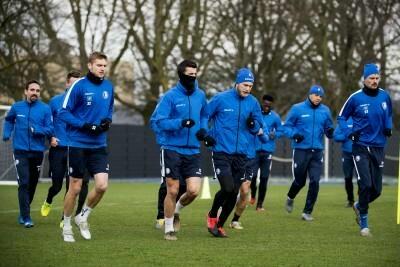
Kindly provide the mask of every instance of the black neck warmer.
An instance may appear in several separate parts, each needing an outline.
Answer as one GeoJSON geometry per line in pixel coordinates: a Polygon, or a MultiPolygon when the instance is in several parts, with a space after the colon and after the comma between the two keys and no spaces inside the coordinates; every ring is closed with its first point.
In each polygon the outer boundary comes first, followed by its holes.
{"type": "Polygon", "coordinates": [[[320,103],[316,105],[309,99],[311,98],[308,98],[308,100],[310,103],[312,108],[315,109],[319,107],[320,103]]]}
{"type": "Polygon", "coordinates": [[[101,78],[96,76],[92,73],[89,71],[86,76],[87,76],[88,79],[93,83],[97,85],[101,84],[104,79],[105,78],[101,78]]]}
{"type": "Polygon", "coordinates": [[[379,92],[379,91],[378,87],[377,89],[372,89],[368,87],[364,84],[364,86],[362,90],[366,95],[373,97],[377,96],[379,92]]]}
{"type": "Polygon", "coordinates": [[[178,72],[178,77],[179,75],[180,82],[186,90],[187,95],[191,95],[194,91],[195,89],[195,85],[196,77],[194,76],[185,75],[184,73],[178,72]]]}

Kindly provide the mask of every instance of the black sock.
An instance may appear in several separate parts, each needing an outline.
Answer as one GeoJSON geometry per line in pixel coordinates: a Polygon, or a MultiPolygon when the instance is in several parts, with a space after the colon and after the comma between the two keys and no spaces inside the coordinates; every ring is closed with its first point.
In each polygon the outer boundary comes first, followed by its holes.
{"type": "Polygon", "coordinates": [[[237,215],[235,212],[232,220],[232,222],[235,221],[239,221],[240,215],[237,215]]]}

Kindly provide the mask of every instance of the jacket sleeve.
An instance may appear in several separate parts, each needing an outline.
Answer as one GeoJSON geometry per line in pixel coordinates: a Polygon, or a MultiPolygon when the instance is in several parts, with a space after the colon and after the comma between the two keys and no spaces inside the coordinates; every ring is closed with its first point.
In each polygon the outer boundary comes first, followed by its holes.
{"type": "Polygon", "coordinates": [[[256,99],[253,108],[252,115],[256,122],[255,127],[249,131],[253,134],[257,134],[259,132],[260,128],[267,128],[265,127],[264,126],[264,122],[262,116],[260,105],[258,103],[256,99]]]}
{"type": "Polygon", "coordinates": [[[205,128],[203,129],[208,130],[208,105],[205,97],[203,94],[203,101],[202,108],[200,112],[200,128],[205,128]]]}
{"type": "Polygon", "coordinates": [[[351,117],[354,110],[354,102],[352,97],[349,97],[348,99],[343,106],[337,118],[338,125],[341,129],[342,132],[345,132],[345,130],[347,127],[347,121],[349,117],[351,117]]]}
{"type": "Polygon", "coordinates": [[[326,108],[326,114],[327,118],[324,123],[324,132],[327,137],[327,138],[331,139],[333,136],[328,134],[327,130],[331,128],[333,129],[334,127],[332,119],[331,112],[329,108],[326,108]]]}
{"type": "Polygon", "coordinates": [[[154,118],[155,122],[160,129],[161,130],[168,131],[172,131],[177,130],[181,128],[181,119],[172,119],[171,120],[170,115],[172,111],[172,102],[171,97],[168,96],[170,95],[165,95],[161,100],[159,104],[154,118]]]}
{"type": "Polygon", "coordinates": [[[34,125],[34,136],[45,136],[49,138],[53,136],[54,136],[54,131],[52,119],[51,111],[50,107],[46,105],[44,111],[43,110],[44,116],[44,117],[42,121],[43,122],[42,125],[34,125]]]}
{"type": "Polygon", "coordinates": [[[385,120],[386,118],[385,123],[385,128],[392,129],[393,125],[392,127],[392,104],[390,96],[388,94],[387,107],[387,114],[385,120]]]}
{"type": "Polygon", "coordinates": [[[293,107],[290,109],[285,122],[283,126],[282,127],[285,137],[286,136],[289,138],[293,138],[293,137],[297,132],[295,125],[296,125],[297,117],[296,112],[294,107],[293,107]]]}
{"type": "Polygon", "coordinates": [[[277,114],[275,118],[275,138],[277,139],[283,136],[284,136],[284,127],[283,127],[281,119],[279,115],[277,114]]]}
{"type": "Polygon", "coordinates": [[[79,87],[79,82],[75,82],[68,90],[63,101],[62,106],[60,110],[59,116],[61,120],[70,125],[77,128],[82,128],[85,123],[86,122],[74,116],[72,112],[79,104],[82,98],[80,93],[81,91],[79,87]]]}
{"type": "Polygon", "coordinates": [[[347,140],[347,136],[346,135],[341,129],[338,124],[338,126],[335,129],[333,135],[334,141],[339,142],[343,142],[347,140]]]}
{"type": "Polygon", "coordinates": [[[109,108],[107,118],[111,121],[112,121],[112,117],[114,106],[114,87],[111,92],[111,99],[109,108]]]}
{"type": "Polygon", "coordinates": [[[12,106],[10,110],[8,112],[6,116],[4,121],[3,134],[3,140],[9,140],[14,129],[16,114],[14,106],[12,106]]]}

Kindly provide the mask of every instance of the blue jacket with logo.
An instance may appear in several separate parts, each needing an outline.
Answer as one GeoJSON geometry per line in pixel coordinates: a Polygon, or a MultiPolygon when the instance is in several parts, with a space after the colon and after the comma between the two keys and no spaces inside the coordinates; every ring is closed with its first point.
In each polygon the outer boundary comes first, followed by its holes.
{"type": "Polygon", "coordinates": [[[61,120],[65,121],[67,125],[68,145],[73,147],[88,148],[95,148],[104,147],[107,145],[106,140],[107,136],[105,132],[95,136],[87,132],[82,128],[85,123],[87,123],[99,125],[102,119],[108,118],[107,119],[112,120],[112,116],[114,99],[114,91],[113,86],[109,80],[103,80],[101,84],[93,84],[87,77],[83,77],[75,82],[68,90],[65,96],[59,115],[61,120]]]}
{"type": "Polygon", "coordinates": [[[157,112],[157,108],[159,107],[159,102],[161,101],[162,97],[160,97],[159,101],[157,104],[157,105],[150,118],[150,127],[153,131],[155,135],[156,139],[156,143],[161,146],[162,146],[164,138],[163,137],[162,132],[158,126],[155,120],[157,112]]]}
{"type": "Polygon", "coordinates": [[[334,132],[333,137],[336,142],[341,142],[342,144],[342,149],[343,151],[351,153],[352,151],[352,141],[347,137],[352,133],[353,129],[353,122],[351,118],[350,117],[347,121],[347,128],[342,129],[342,128],[337,125],[334,132]]]}
{"type": "Polygon", "coordinates": [[[349,117],[352,117],[353,121],[353,132],[357,132],[361,135],[358,144],[366,146],[384,147],[386,143],[386,137],[383,132],[385,128],[392,129],[392,103],[389,94],[382,89],[378,87],[379,93],[375,96],[370,96],[364,93],[362,89],[358,90],[349,97],[342,108],[337,118],[339,126],[345,130],[347,126],[346,122],[349,117]]]}
{"type": "Polygon", "coordinates": [[[287,116],[284,126],[286,135],[291,139],[296,134],[301,134],[305,139],[299,143],[292,141],[292,147],[302,149],[324,149],[324,141],[323,136],[326,132],[328,128],[333,128],[333,122],[332,122],[330,109],[325,105],[321,104],[316,107],[313,106],[308,98],[304,101],[296,104],[292,106],[287,116]]]}
{"type": "Polygon", "coordinates": [[[52,97],[49,103],[53,119],[54,132],[54,136],[58,139],[58,146],[68,146],[68,141],[66,129],[66,123],[62,120],[60,119],[59,114],[60,111],[62,107],[62,103],[64,99],[65,95],[65,93],[52,97]]]}
{"type": "MultiPolygon", "coordinates": [[[[256,150],[259,151],[264,151],[272,153],[275,151],[275,147],[276,147],[275,143],[276,139],[277,139],[284,135],[281,118],[280,117],[275,111],[271,110],[270,112],[262,114],[264,125],[264,131],[266,128],[270,132],[275,132],[275,138],[271,140],[271,139],[264,143],[259,139],[256,139],[256,150]]],[[[265,133],[268,134],[268,132],[265,133]]]]}
{"type": "Polygon", "coordinates": [[[206,109],[207,103],[204,91],[198,88],[197,81],[195,84],[196,88],[192,94],[188,95],[185,88],[184,88],[179,81],[176,86],[172,87],[162,98],[157,106],[153,115],[150,121],[152,128],[155,133],[162,148],[173,150],[179,153],[190,155],[200,153],[200,144],[195,135],[200,128],[208,129],[207,124],[207,113],[206,109]],[[184,127],[181,124],[183,119],[194,119],[195,125],[190,128],[184,127]]]}
{"type": "Polygon", "coordinates": [[[33,151],[38,151],[42,152],[46,150],[45,141],[47,136],[49,138],[53,136],[53,129],[51,113],[49,106],[41,101],[40,100],[30,103],[26,101],[20,101],[13,104],[10,110],[7,114],[5,118],[3,132],[3,139],[8,140],[12,135],[14,150],[33,151]]]}
{"type": "Polygon", "coordinates": [[[243,154],[248,156],[255,153],[255,147],[250,144],[252,140],[249,134],[255,135],[263,125],[263,123],[260,106],[258,102],[254,96],[250,95],[244,98],[240,96],[235,88],[228,89],[230,90],[219,93],[212,98],[208,105],[208,110],[209,118],[212,122],[212,127],[209,133],[216,141],[216,145],[212,148],[214,152],[223,152],[229,154],[243,154]],[[255,119],[256,123],[255,127],[250,131],[247,126],[246,121],[251,116],[255,119]]]}

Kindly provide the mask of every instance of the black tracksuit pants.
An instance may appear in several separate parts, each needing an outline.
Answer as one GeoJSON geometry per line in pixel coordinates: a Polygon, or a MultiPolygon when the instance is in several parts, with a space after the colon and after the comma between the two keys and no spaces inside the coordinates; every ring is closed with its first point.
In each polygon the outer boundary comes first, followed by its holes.
{"type": "Polygon", "coordinates": [[[304,213],[311,214],[313,210],[315,202],[316,202],[319,190],[319,184],[320,178],[322,171],[323,155],[323,151],[320,149],[294,149],[293,159],[292,163],[292,167],[294,179],[289,190],[288,195],[293,200],[299,192],[306,183],[307,173],[310,179],[309,186],[305,206],[303,210],[304,213]]]}
{"type": "Polygon", "coordinates": [[[216,193],[209,215],[212,218],[216,218],[219,208],[222,207],[222,209],[218,221],[217,226],[222,228],[235,206],[238,194],[241,184],[245,179],[245,172],[246,164],[248,160],[246,156],[241,154],[229,154],[221,152],[214,152],[212,157],[215,174],[220,184],[220,190],[216,193]]]}
{"type": "Polygon", "coordinates": [[[18,188],[18,196],[20,212],[20,216],[25,220],[30,219],[30,205],[34,197],[40,173],[41,166],[43,159],[43,152],[37,151],[28,151],[14,150],[14,156],[15,164],[17,172],[18,188]]]}
{"type": "Polygon", "coordinates": [[[380,196],[382,189],[382,176],[384,164],[384,147],[370,147],[357,144],[353,144],[352,151],[353,149],[353,157],[358,178],[359,198],[359,206],[360,214],[368,214],[369,203],[373,202],[376,199],[380,196]]]}
{"type": "Polygon", "coordinates": [[[344,175],[345,184],[345,188],[347,196],[347,199],[349,203],[354,203],[353,182],[352,182],[354,170],[354,163],[353,159],[352,154],[351,152],[342,151],[342,167],[344,175]]]}

